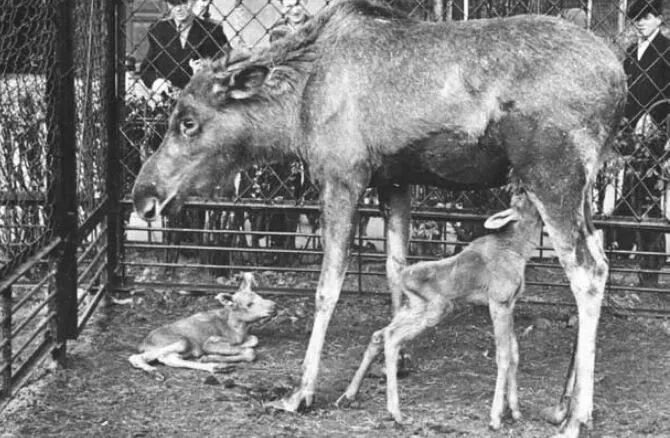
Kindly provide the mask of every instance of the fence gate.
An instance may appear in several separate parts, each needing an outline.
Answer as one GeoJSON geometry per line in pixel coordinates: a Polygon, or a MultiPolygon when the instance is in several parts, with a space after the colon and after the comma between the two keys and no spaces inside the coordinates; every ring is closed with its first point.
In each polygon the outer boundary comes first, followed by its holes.
{"type": "Polygon", "coordinates": [[[63,359],[67,340],[76,338],[109,286],[117,251],[114,230],[117,219],[113,181],[106,179],[115,166],[113,148],[118,131],[115,116],[115,2],[100,0],[86,1],[4,0],[0,12],[0,408],[45,357],[63,359]]]}

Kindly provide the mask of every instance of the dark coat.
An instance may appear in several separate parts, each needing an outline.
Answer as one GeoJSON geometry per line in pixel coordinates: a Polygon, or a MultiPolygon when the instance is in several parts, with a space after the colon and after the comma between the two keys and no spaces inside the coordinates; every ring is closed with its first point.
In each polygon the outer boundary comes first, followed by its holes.
{"type": "MultiPolygon", "coordinates": [[[[629,93],[625,110],[625,114],[630,122],[629,126],[633,128],[641,116],[648,111],[653,104],[664,99],[670,99],[670,40],[659,32],[650,44],[639,61],[637,59],[637,43],[627,50],[627,55],[624,63],[624,67],[627,77],[629,93]]],[[[670,113],[670,102],[657,105],[652,110],[650,115],[660,125],[670,113]]]]}
{"type": "Polygon", "coordinates": [[[221,26],[211,21],[195,18],[188,34],[185,47],[181,46],[175,22],[170,19],[159,21],[152,25],[148,31],[149,49],[141,67],[141,78],[149,88],[157,78],[163,78],[172,82],[176,87],[183,88],[189,80],[193,73],[188,60],[204,58],[218,58],[231,48],[221,26]]]}

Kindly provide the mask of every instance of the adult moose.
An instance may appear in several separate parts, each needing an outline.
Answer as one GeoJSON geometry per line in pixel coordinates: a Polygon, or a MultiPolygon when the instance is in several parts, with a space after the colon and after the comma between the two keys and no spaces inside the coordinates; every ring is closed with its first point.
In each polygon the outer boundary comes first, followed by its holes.
{"type": "Polygon", "coordinates": [[[406,260],[410,203],[408,184],[428,184],[457,189],[504,185],[510,173],[520,180],[541,215],[566,272],[578,306],[579,328],[574,363],[566,387],[566,394],[556,411],[564,422],[561,436],[578,436],[581,425],[590,425],[592,409],[595,339],[608,265],[591,221],[590,200],[595,177],[620,118],[625,97],[625,79],[620,63],[607,46],[593,35],[557,18],[533,16],[439,24],[415,21],[388,7],[363,0],[337,2],[290,35],[252,54],[233,53],[230,60],[213,62],[194,76],[176,103],[164,142],[142,168],[133,191],[135,209],[149,221],[166,208],[179,209],[188,193],[200,193],[253,162],[293,155],[303,158],[320,187],[324,257],[316,295],[316,313],[299,389],[273,406],[295,412],[303,402],[309,407],[313,400],[325,333],[342,287],[358,200],[368,185],[378,186],[387,207],[388,249],[387,272],[395,310],[400,302],[398,275],[406,260]]]}

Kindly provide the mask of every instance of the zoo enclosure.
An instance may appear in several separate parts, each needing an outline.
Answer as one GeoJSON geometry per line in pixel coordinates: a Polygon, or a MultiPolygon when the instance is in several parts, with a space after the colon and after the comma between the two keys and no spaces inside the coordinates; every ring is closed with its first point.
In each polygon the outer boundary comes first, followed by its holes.
{"type": "MultiPolygon", "coordinates": [[[[146,53],[146,28],[166,11],[163,0],[13,1],[1,11],[0,24],[0,283],[1,305],[0,320],[0,402],[7,399],[28,377],[37,364],[48,355],[63,360],[67,340],[76,338],[107,291],[160,288],[210,291],[219,287],[215,278],[247,269],[293,276],[291,287],[274,282],[278,277],[262,275],[264,291],[312,293],[320,262],[317,189],[304,180],[305,171],[299,162],[255,167],[241,174],[239,190],[233,195],[222,190],[212,199],[190,198],[184,213],[152,227],[133,218],[128,196],[139,166],[160,142],[172,101],[152,95],[137,77],[137,65],[146,53]]],[[[412,261],[448,255],[478,234],[481,221],[492,211],[506,207],[506,191],[451,192],[429,187],[414,187],[412,261]]],[[[623,47],[630,38],[623,13],[627,2],[525,0],[431,1],[398,0],[395,4],[419,19],[456,20],[512,15],[527,12],[557,15],[569,8],[584,7],[585,20],[593,31],[623,47]]],[[[625,167],[632,168],[637,188],[649,191],[645,171],[635,166],[635,160],[652,160],[658,168],[662,158],[650,153],[651,141],[667,142],[667,133],[657,133],[660,139],[634,138],[635,148],[642,153],[611,164],[602,172],[595,211],[602,212],[606,202],[630,207],[628,216],[600,217],[596,225],[608,229],[670,231],[666,218],[650,211],[665,211],[664,196],[652,198],[652,206],[632,202],[621,183],[625,167]]],[[[346,287],[350,293],[375,292],[385,293],[383,239],[375,192],[370,191],[364,202],[346,287]]],[[[221,22],[233,47],[263,45],[283,12],[282,5],[268,0],[210,1],[208,19],[221,22]]],[[[608,249],[612,268],[607,305],[621,311],[668,312],[665,302],[646,299],[668,293],[667,282],[648,289],[625,281],[639,270],[640,251],[608,249]]],[[[539,249],[530,269],[529,284],[543,291],[542,295],[530,293],[525,302],[565,303],[565,282],[548,245],[538,236],[539,249]]],[[[312,15],[326,5],[322,0],[309,0],[306,6],[312,15]]]]}
{"type": "Polygon", "coordinates": [[[118,136],[116,85],[117,3],[102,0],[86,2],[29,0],[5,1],[0,9],[0,391],[0,406],[26,381],[38,364],[51,355],[60,362],[65,358],[67,340],[78,336],[105,293],[113,288],[117,255],[118,191],[109,175],[119,174],[116,155],[118,136]]]}

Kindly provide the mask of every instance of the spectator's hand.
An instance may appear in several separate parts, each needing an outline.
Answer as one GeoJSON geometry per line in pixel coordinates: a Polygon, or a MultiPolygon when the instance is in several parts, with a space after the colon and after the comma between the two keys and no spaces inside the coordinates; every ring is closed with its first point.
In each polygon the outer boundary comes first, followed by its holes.
{"type": "Polygon", "coordinates": [[[152,90],[154,97],[158,98],[162,97],[163,93],[168,96],[172,93],[173,87],[172,83],[168,80],[161,78],[157,78],[152,84],[151,90],[152,90]]]}
{"type": "Polygon", "coordinates": [[[189,65],[192,70],[193,74],[195,74],[203,67],[201,59],[193,59],[189,60],[189,65]]]}
{"type": "Polygon", "coordinates": [[[634,133],[644,138],[646,138],[656,134],[659,129],[655,122],[648,113],[645,113],[638,121],[634,129],[634,133]]]}

